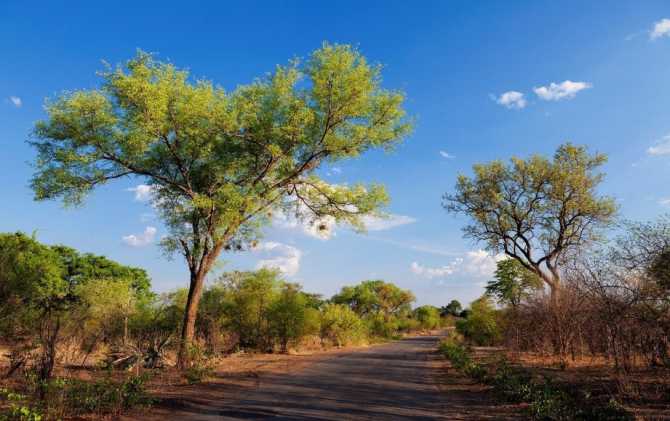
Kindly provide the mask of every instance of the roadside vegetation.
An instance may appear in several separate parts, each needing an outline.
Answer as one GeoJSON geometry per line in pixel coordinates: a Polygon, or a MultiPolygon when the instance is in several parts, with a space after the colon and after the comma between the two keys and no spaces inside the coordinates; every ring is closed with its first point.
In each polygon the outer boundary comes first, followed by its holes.
{"type": "Polygon", "coordinates": [[[668,275],[670,242],[670,218],[663,216],[651,224],[615,220],[616,206],[610,198],[598,195],[597,187],[604,177],[597,169],[606,160],[602,154],[589,155],[586,148],[567,144],[560,147],[552,160],[537,156],[525,160],[514,158],[509,166],[501,161],[476,165],[474,178],[460,176],[455,193],[444,196],[447,210],[468,215],[472,223],[464,229],[466,236],[482,242],[498,257],[496,275],[486,285],[485,294],[460,313],[453,336],[439,348],[454,365],[476,380],[488,383],[508,397],[529,404],[531,412],[536,419],[629,419],[630,414],[656,416],[670,409],[670,284],[668,275]],[[506,360],[475,362],[478,352],[471,353],[468,346],[497,346],[495,353],[506,360]]]}
{"type": "MultiPolygon", "coordinates": [[[[150,405],[152,400],[146,386],[149,381],[159,381],[165,370],[176,366],[188,290],[184,288],[161,294],[153,293],[145,270],[121,265],[104,257],[82,253],[64,246],[49,246],[23,233],[0,234],[0,334],[4,355],[0,362],[0,376],[5,387],[0,394],[0,417],[7,419],[57,419],[83,415],[114,415],[137,406],[150,405]]],[[[190,366],[180,372],[185,383],[196,383],[207,380],[226,356],[236,353],[284,353],[372,343],[396,338],[405,333],[439,328],[446,322],[435,307],[425,306],[412,309],[413,293],[381,280],[365,281],[342,290],[329,299],[303,291],[299,284],[288,282],[276,270],[263,269],[253,272],[226,272],[210,282],[204,290],[195,327],[195,337],[189,349],[190,366]]]]}

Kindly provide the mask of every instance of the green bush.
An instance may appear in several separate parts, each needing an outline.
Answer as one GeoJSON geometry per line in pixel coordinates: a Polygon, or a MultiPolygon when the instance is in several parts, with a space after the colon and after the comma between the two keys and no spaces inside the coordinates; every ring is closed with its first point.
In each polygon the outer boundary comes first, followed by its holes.
{"type": "Polygon", "coordinates": [[[366,339],[366,328],[363,322],[354,311],[351,310],[348,306],[339,304],[326,304],[321,311],[320,336],[322,341],[330,343],[337,346],[360,343],[366,339]]]}
{"type": "Polygon", "coordinates": [[[434,329],[439,327],[441,323],[440,310],[436,307],[429,305],[425,305],[420,307],[419,307],[414,310],[414,317],[418,320],[420,328],[425,329],[434,329]]]}
{"type": "Polygon", "coordinates": [[[549,378],[533,379],[530,373],[526,370],[511,367],[504,362],[494,367],[491,374],[484,366],[473,361],[469,354],[469,350],[457,339],[449,338],[440,343],[439,350],[455,367],[461,370],[468,376],[478,381],[492,386],[495,392],[505,400],[514,403],[528,402],[527,412],[530,418],[536,420],[554,420],[558,421],[579,420],[589,421],[620,420],[625,421],[635,419],[632,415],[615,400],[611,398],[605,403],[598,401],[589,395],[581,394],[576,390],[557,384],[549,378]]]}
{"type": "Polygon", "coordinates": [[[0,421],[40,421],[44,418],[39,410],[28,405],[26,396],[21,394],[16,393],[6,388],[0,388],[0,401],[5,400],[10,404],[4,411],[0,411],[0,421]]]}
{"type": "Polygon", "coordinates": [[[54,379],[48,383],[45,402],[46,406],[46,411],[59,417],[64,415],[71,416],[75,415],[94,414],[100,415],[107,414],[118,414],[122,411],[138,406],[148,405],[152,402],[145,390],[145,384],[148,377],[143,376],[131,376],[120,382],[115,381],[110,378],[93,382],[89,382],[75,379],[54,379]]]}
{"type": "Polygon", "coordinates": [[[501,332],[498,312],[495,309],[489,298],[485,296],[474,301],[471,305],[466,318],[456,322],[456,330],[465,337],[477,345],[484,346],[493,345],[499,342],[501,338],[501,332]]]}

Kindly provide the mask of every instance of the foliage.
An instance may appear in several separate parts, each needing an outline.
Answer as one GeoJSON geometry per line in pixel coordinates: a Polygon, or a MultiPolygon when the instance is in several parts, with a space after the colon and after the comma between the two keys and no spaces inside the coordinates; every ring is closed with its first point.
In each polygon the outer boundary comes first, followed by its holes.
{"type": "Polygon", "coordinates": [[[567,143],[558,148],[552,160],[536,155],[524,160],[514,157],[509,166],[501,161],[474,165],[474,178],[463,175],[458,176],[455,193],[444,195],[444,206],[448,211],[468,215],[473,222],[463,229],[466,236],[475,240],[484,242],[491,251],[504,253],[520,262],[524,267],[540,276],[553,292],[559,287],[560,277],[559,266],[563,258],[599,238],[599,230],[612,222],[616,209],[613,199],[597,195],[596,189],[603,179],[603,175],[596,171],[607,161],[604,154],[588,154],[587,149],[567,143]]]}
{"type": "Polygon", "coordinates": [[[199,383],[212,376],[214,370],[211,359],[203,348],[192,344],[189,351],[190,355],[189,362],[190,360],[190,366],[184,370],[183,374],[189,384],[194,384],[199,383]]]}
{"type": "Polygon", "coordinates": [[[518,260],[512,259],[504,259],[497,262],[497,267],[495,273],[495,279],[488,282],[486,286],[486,294],[496,299],[500,305],[510,305],[515,308],[534,291],[542,288],[542,280],[534,273],[525,268],[518,260]]]}
{"type": "Polygon", "coordinates": [[[577,390],[556,383],[550,378],[535,379],[527,370],[511,367],[504,361],[490,368],[474,361],[470,355],[470,351],[456,339],[448,338],[440,343],[438,350],[443,355],[451,362],[454,367],[461,370],[468,376],[479,382],[492,386],[495,392],[508,402],[516,403],[525,402],[529,404],[527,411],[530,418],[536,420],[631,420],[635,418],[614,399],[610,398],[605,402],[596,399],[591,395],[582,393],[577,390]]]}
{"type": "Polygon", "coordinates": [[[501,338],[501,333],[498,318],[498,314],[494,308],[488,297],[484,296],[471,303],[470,312],[465,320],[460,320],[456,322],[456,330],[468,339],[479,345],[491,345],[497,343],[501,338]]]}
{"type": "Polygon", "coordinates": [[[224,274],[220,280],[225,291],[223,307],[227,328],[238,335],[240,346],[244,348],[255,348],[263,350],[271,349],[273,344],[269,334],[269,315],[270,307],[279,298],[281,281],[279,277],[279,272],[275,270],[262,269],[255,272],[233,272],[224,274]]]}
{"type": "Polygon", "coordinates": [[[365,341],[366,337],[366,329],[364,323],[359,317],[350,307],[340,304],[327,304],[322,307],[320,325],[320,336],[323,342],[330,343],[339,346],[351,344],[356,344],[365,341]]]}
{"type": "Polygon", "coordinates": [[[463,309],[461,303],[457,300],[452,300],[445,306],[440,309],[441,315],[442,317],[449,315],[457,317],[459,316],[463,309]]]}
{"type": "Polygon", "coordinates": [[[414,317],[419,321],[419,326],[423,329],[434,329],[440,326],[441,321],[440,316],[440,310],[436,307],[429,305],[425,305],[419,307],[414,310],[414,317]]]}
{"type": "Polygon", "coordinates": [[[305,314],[307,307],[307,300],[304,294],[300,290],[300,285],[287,283],[282,286],[280,294],[276,301],[271,305],[268,311],[269,327],[272,333],[280,343],[281,352],[287,352],[289,343],[296,341],[304,335],[305,331],[305,314]]]}
{"type": "Polygon", "coordinates": [[[411,292],[400,288],[393,284],[378,280],[368,280],[354,286],[343,287],[339,293],[332,297],[332,303],[347,305],[366,322],[372,335],[386,338],[394,336],[397,332],[401,323],[400,319],[410,313],[410,305],[415,299],[411,292]]]}
{"type": "Polygon", "coordinates": [[[115,381],[110,378],[93,381],[84,381],[70,378],[66,379],[56,378],[49,381],[46,386],[45,412],[57,418],[67,415],[69,416],[90,414],[103,415],[118,415],[121,411],[140,406],[150,405],[151,401],[145,390],[146,376],[130,376],[122,381],[115,381]]]}
{"type": "Polygon", "coordinates": [[[40,410],[32,407],[27,404],[27,397],[21,394],[17,393],[5,388],[0,388],[0,402],[3,400],[7,401],[10,405],[4,410],[0,410],[0,421],[41,421],[43,416],[40,410]]]}
{"type": "Polygon", "coordinates": [[[314,220],[328,216],[363,230],[361,216],[376,213],[388,200],[385,190],[379,185],[332,185],[319,178],[314,171],[322,164],[358,156],[372,148],[391,148],[411,130],[402,107],[404,95],[381,88],[380,66],[370,65],[358,51],[350,46],[325,44],[304,62],[294,60],[286,66],[278,66],[274,73],[228,92],[206,80],[193,81],[187,72],[142,52],[122,66],[102,72],[102,88],[63,94],[46,104],[47,119],[36,124],[33,143],[38,153],[32,187],[38,200],[61,198],[67,204],[77,204],[97,186],[125,176],[141,177],[152,188],[154,203],[170,233],[162,241],[168,252],[179,252],[184,256],[191,274],[189,295],[183,327],[180,363],[187,357],[185,350],[193,338],[198,305],[206,276],[223,250],[241,249],[258,237],[260,228],[270,220],[269,215],[275,210],[292,209],[314,220]]]}
{"type": "Polygon", "coordinates": [[[0,332],[24,339],[17,341],[17,346],[25,347],[25,342],[37,344],[40,348],[38,367],[41,379],[45,380],[50,377],[56,360],[57,346],[65,334],[75,331],[83,340],[87,335],[92,347],[102,335],[108,340],[119,331],[119,321],[126,319],[131,312],[136,295],[140,293],[148,297],[149,280],[143,270],[124,266],[103,257],[79,253],[73,249],[61,245],[47,246],[22,233],[0,234],[0,317],[0,332]]]}
{"type": "Polygon", "coordinates": [[[52,247],[60,257],[61,262],[63,263],[65,272],[64,276],[70,284],[77,286],[86,284],[89,280],[122,280],[129,283],[136,294],[141,295],[150,294],[151,281],[147,273],[144,269],[122,265],[103,256],[96,255],[89,253],[81,253],[72,248],[61,245],[57,245],[52,247]]]}

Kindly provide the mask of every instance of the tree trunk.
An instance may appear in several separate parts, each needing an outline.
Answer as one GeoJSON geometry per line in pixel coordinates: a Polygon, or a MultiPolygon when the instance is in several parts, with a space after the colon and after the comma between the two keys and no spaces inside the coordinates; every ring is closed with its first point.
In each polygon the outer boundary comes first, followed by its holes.
{"type": "Polygon", "coordinates": [[[190,364],[190,352],[195,332],[195,325],[199,303],[201,296],[207,271],[202,268],[198,271],[191,273],[191,277],[188,297],[184,314],[181,338],[178,355],[177,364],[178,368],[183,369],[187,368],[190,364]]]}

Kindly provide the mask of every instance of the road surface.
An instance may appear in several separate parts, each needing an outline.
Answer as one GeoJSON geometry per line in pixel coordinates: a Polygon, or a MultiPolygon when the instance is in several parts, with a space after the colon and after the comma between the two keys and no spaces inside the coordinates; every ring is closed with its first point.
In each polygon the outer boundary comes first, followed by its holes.
{"type": "Polygon", "coordinates": [[[164,400],[154,411],[139,418],[146,419],[202,420],[276,419],[281,420],[392,420],[396,419],[495,420],[512,418],[513,408],[497,404],[486,390],[466,379],[456,371],[447,368],[444,360],[435,353],[438,336],[424,336],[405,339],[368,348],[326,355],[296,369],[283,373],[267,373],[248,379],[245,385],[218,383],[201,384],[187,394],[174,396],[164,400]]]}

